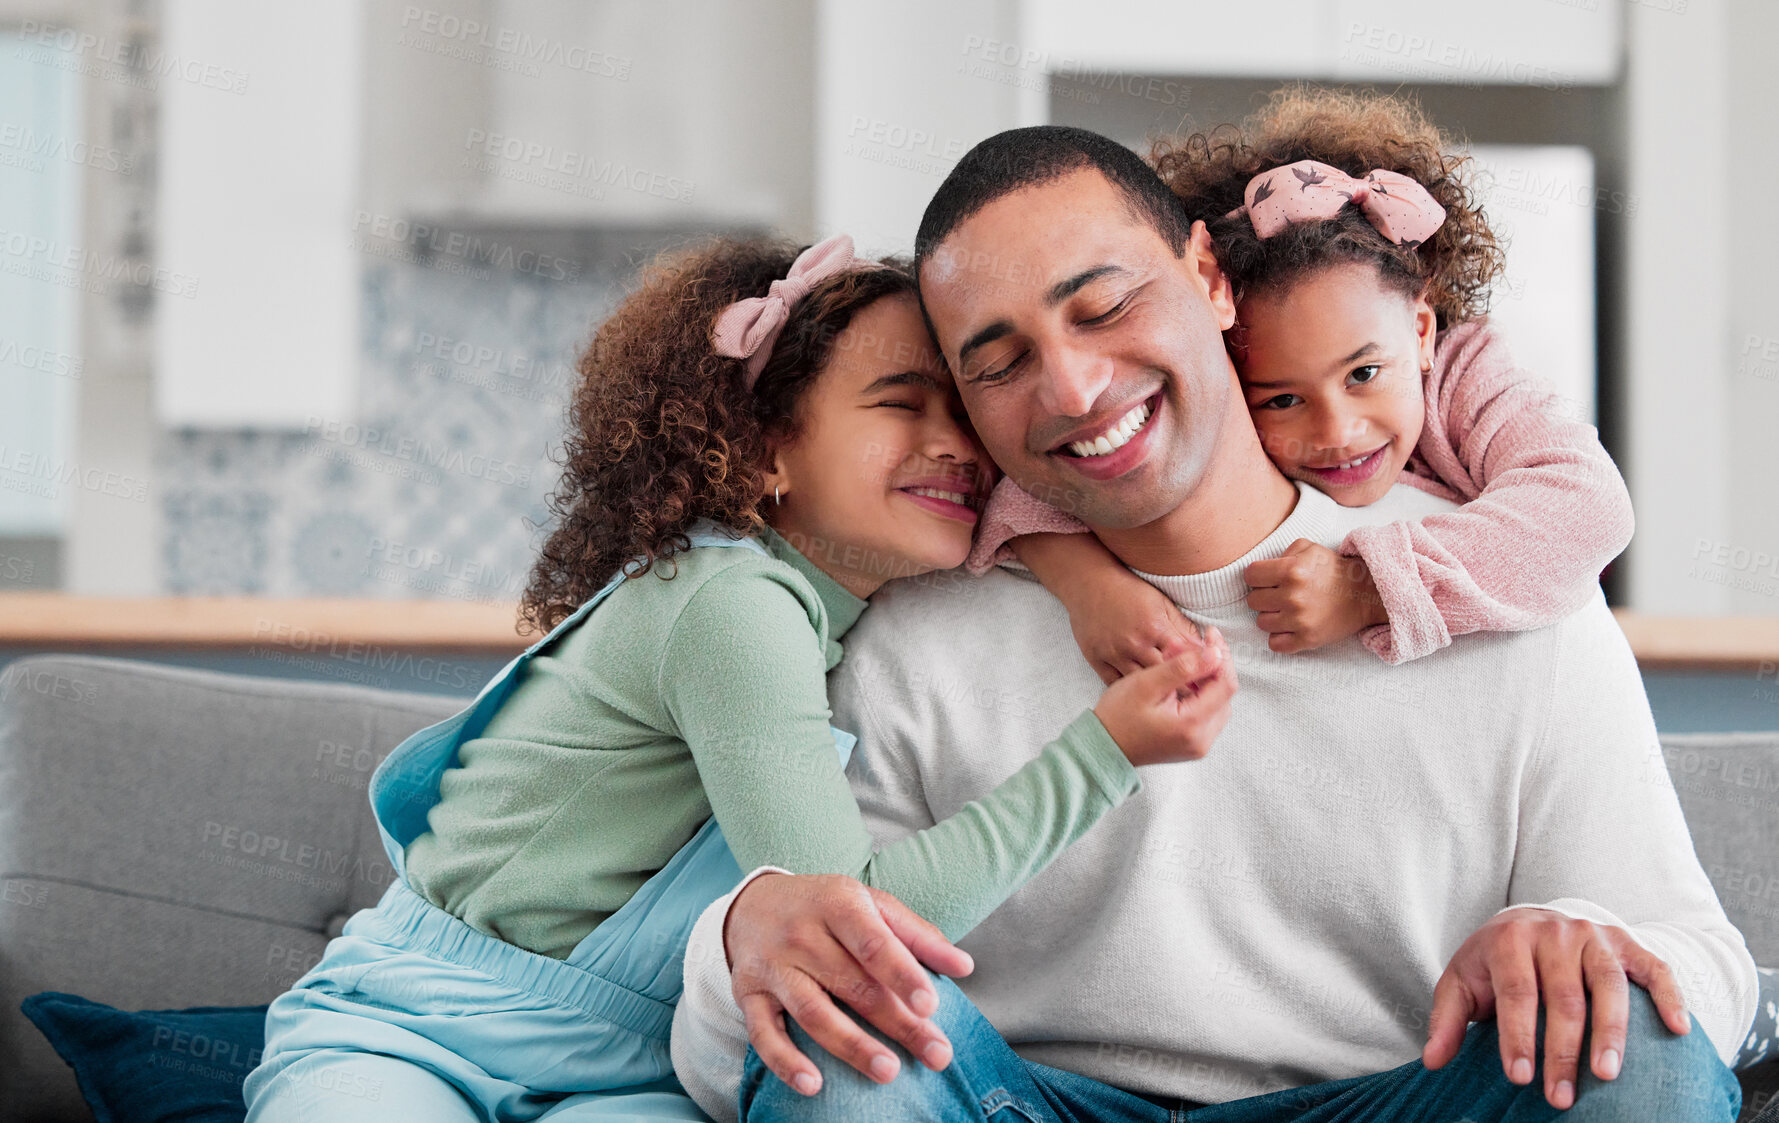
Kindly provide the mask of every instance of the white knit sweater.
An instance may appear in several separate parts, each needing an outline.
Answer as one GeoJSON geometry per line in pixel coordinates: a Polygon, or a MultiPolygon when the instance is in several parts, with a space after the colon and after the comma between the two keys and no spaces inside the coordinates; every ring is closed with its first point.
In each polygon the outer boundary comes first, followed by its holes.
{"type": "MultiPolygon", "coordinates": [[[[1460,943],[1503,907],[1531,904],[1625,928],[1673,968],[1697,1024],[1728,1063],[1754,1014],[1755,965],[1698,863],[1667,773],[1633,656],[1601,597],[1552,628],[1468,635],[1416,662],[1390,667],[1352,640],[1307,654],[1274,655],[1245,604],[1244,566],[1278,556],[1298,537],[1335,546],[1356,526],[1417,518],[1453,505],[1403,485],[1369,508],[1347,509],[1302,484],[1293,514],[1244,559],[1209,574],[1147,577],[1201,625],[1218,625],[1231,643],[1241,687],[1228,725],[1204,761],[1144,768],[1144,787],[960,942],[977,964],[960,986],[1023,1057],[1132,1089],[1216,1102],[1393,1068],[1420,1055],[1434,984],[1460,943]]],[[[895,581],[850,633],[847,658],[829,677],[835,724],[861,735],[850,774],[868,825],[884,842],[931,825],[996,787],[1104,690],[1074,644],[1064,607],[1027,574],[998,569],[978,579],[895,581]]],[[[672,1047],[679,1078],[715,1119],[733,1119],[746,1035],[730,987],[720,934],[730,896],[715,902],[694,931],[672,1047]]]]}

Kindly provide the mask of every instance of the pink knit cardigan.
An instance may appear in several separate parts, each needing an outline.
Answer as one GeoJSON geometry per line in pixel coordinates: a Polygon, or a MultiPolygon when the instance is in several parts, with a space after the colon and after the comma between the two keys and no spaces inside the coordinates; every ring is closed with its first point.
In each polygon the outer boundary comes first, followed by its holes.
{"type": "MultiPolygon", "coordinates": [[[[1439,333],[1432,370],[1423,376],[1427,422],[1399,481],[1464,504],[1456,510],[1410,522],[1364,527],[1349,533],[1338,552],[1364,558],[1388,612],[1390,624],[1366,628],[1360,638],[1377,656],[1394,665],[1431,653],[1469,632],[1524,630],[1550,624],[1582,606],[1594,593],[1601,570],[1626,547],[1634,529],[1627,487],[1592,426],[1574,417],[1548,384],[1516,365],[1499,335],[1482,319],[1439,333]]],[[[1086,533],[1086,524],[1026,493],[1009,478],[1002,478],[985,509],[966,568],[975,575],[1017,558],[1006,544],[1010,538],[1037,532],[1086,533]]]]}

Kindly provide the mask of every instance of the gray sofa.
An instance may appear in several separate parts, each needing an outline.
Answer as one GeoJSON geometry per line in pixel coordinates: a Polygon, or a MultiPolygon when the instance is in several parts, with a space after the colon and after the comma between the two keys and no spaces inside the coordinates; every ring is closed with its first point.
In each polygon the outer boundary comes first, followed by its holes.
{"type": "MultiPolygon", "coordinates": [[[[13,1123],[89,1119],[70,1072],[18,1010],[21,999],[43,989],[72,992],[125,1009],[264,1004],[304,972],[352,912],[376,902],[391,875],[366,803],[365,784],[377,762],[407,734],[454,712],[462,703],[446,697],[218,674],[100,657],[37,656],[12,663],[0,675],[0,1118],[13,1123]]],[[[1699,855],[1760,964],[1779,964],[1779,734],[1666,737],[1663,752],[1691,826],[1699,855]]],[[[1744,1074],[1748,1120],[1765,1107],[1779,1081],[1779,1061],[1744,1074]]]]}

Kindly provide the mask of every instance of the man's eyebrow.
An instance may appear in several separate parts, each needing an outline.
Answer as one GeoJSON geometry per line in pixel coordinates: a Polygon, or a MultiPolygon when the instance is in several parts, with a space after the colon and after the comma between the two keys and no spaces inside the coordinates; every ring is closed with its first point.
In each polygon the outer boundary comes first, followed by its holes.
{"type": "Polygon", "coordinates": [[[866,396],[895,386],[913,385],[943,393],[947,388],[930,374],[915,370],[906,370],[883,375],[874,380],[860,392],[860,396],[866,396]]]}
{"type": "MultiPolygon", "coordinates": [[[[1055,284],[1044,295],[1045,306],[1054,306],[1102,276],[1126,273],[1125,269],[1117,265],[1107,264],[1089,269],[1055,284]]],[[[972,351],[1007,335],[1013,332],[1012,324],[1002,319],[988,325],[964,342],[959,351],[959,360],[960,367],[972,351]]]]}
{"type": "Polygon", "coordinates": [[[1100,277],[1127,272],[1121,267],[1110,263],[1092,268],[1059,282],[1047,291],[1044,298],[1047,306],[1054,306],[1100,277]]]}
{"type": "Polygon", "coordinates": [[[971,352],[1013,332],[1013,325],[1004,319],[992,323],[981,329],[962,344],[959,351],[959,362],[960,368],[971,352]]]}

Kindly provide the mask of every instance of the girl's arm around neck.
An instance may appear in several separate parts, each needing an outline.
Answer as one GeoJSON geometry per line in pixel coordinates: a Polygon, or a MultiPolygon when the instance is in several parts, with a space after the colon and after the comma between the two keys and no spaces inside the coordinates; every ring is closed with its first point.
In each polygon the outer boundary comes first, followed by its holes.
{"type": "Polygon", "coordinates": [[[1523,630],[1553,624],[1593,596],[1601,570],[1627,546],[1634,526],[1630,499],[1622,477],[1590,426],[1542,380],[1515,365],[1503,341],[1486,321],[1476,321],[1443,332],[1426,385],[1427,417],[1417,452],[1440,480],[1468,501],[1457,510],[1406,523],[1360,528],[1347,537],[1340,552],[1364,558],[1391,622],[1365,631],[1362,641],[1387,662],[1401,663],[1446,646],[1453,636],[1474,632],[1523,630]]]}
{"type": "MultiPolygon", "coordinates": [[[[954,939],[968,931],[1102,817],[1140,787],[1137,772],[1092,710],[1085,710],[1034,758],[989,794],[924,830],[880,848],[867,829],[832,742],[822,646],[792,585],[756,568],[715,577],[693,596],[672,628],[661,676],[663,699],[692,755],[711,808],[742,870],[770,864],[798,873],[844,873],[902,899],[954,939]]],[[[851,730],[869,740],[871,729],[851,730]]]]}

